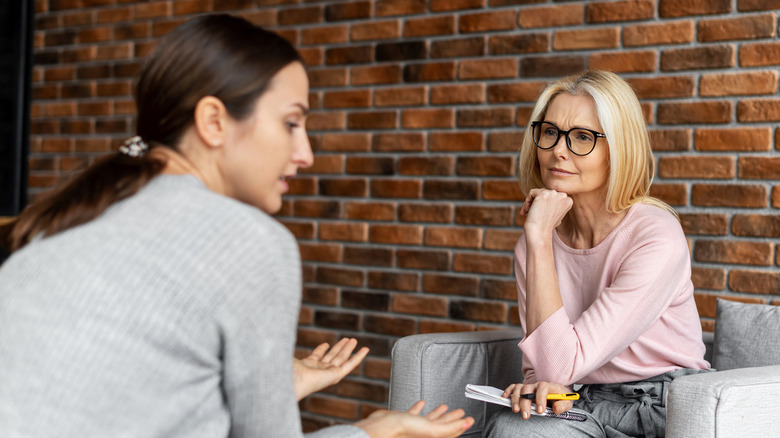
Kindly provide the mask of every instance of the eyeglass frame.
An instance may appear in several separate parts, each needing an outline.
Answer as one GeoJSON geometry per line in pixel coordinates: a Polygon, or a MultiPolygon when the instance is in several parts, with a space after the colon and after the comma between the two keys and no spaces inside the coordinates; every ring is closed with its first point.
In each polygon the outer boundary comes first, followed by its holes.
{"type": "Polygon", "coordinates": [[[531,123],[532,133],[532,139],[535,145],[540,149],[545,150],[549,150],[555,147],[558,143],[561,137],[564,136],[566,145],[570,152],[577,156],[586,156],[593,152],[597,143],[598,138],[606,138],[605,134],[586,128],[578,127],[574,127],[567,131],[562,130],[554,123],[547,121],[535,121],[531,123]],[[583,154],[579,154],[572,149],[569,133],[575,130],[586,130],[594,135],[593,145],[587,153],[583,154]],[[550,124],[558,130],[558,136],[551,146],[546,148],[543,147],[538,144],[533,131],[534,131],[537,126],[540,126],[544,123],[550,124]]]}

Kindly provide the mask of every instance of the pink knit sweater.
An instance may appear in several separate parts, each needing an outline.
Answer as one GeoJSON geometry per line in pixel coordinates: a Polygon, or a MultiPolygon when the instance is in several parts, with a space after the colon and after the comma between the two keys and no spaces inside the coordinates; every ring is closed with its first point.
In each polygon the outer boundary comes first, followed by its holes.
{"type": "MultiPolygon", "coordinates": [[[[611,383],[641,380],[680,368],[705,369],[710,365],[702,358],[705,352],[698,313],[693,296],[689,250],[685,236],[678,221],[669,213],[658,207],[645,204],[633,205],[621,223],[596,247],[583,250],[567,247],[554,232],[553,243],[555,261],[563,307],[546,319],[537,329],[518,344],[523,352],[523,371],[526,382],[549,381],[567,385],[574,383],[611,383]]],[[[515,247],[515,262],[520,320],[525,328],[526,277],[526,242],[524,234],[515,247]]]]}

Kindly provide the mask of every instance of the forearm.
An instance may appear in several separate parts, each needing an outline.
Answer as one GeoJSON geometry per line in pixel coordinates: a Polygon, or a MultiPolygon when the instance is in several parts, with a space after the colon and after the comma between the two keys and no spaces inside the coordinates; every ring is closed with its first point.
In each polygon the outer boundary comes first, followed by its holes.
{"type": "Polygon", "coordinates": [[[533,242],[528,238],[527,245],[526,272],[526,319],[525,336],[527,337],[549,317],[563,306],[559,286],[552,245],[552,238],[537,242],[533,242]]]}

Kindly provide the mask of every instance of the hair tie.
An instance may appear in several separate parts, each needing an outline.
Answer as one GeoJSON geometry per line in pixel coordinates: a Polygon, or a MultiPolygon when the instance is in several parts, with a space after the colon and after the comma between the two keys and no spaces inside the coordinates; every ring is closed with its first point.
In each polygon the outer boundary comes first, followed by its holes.
{"type": "Polygon", "coordinates": [[[126,140],[119,148],[119,152],[132,157],[139,157],[145,154],[149,150],[148,144],[139,136],[137,135],[126,140]]]}

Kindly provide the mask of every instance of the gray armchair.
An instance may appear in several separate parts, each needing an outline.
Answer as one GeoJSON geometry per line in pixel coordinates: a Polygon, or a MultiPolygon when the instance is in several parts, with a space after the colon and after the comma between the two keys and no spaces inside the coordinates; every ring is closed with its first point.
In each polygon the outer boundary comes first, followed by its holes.
{"type": "MultiPolygon", "coordinates": [[[[667,396],[667,437],[697,437],[778,436],[777,424],[780,419],[780,307],[763,305],[748,305],[719,300],[715,335],[705,332],[703,337],[707,350],[705,358],[723,371],[681,377],[674,381],[667,396]]],[[[463,390],[468,383],[494,386],[501,388],[522,380],[521,367],[521,352],[517,346],[523,335],[519,328],[489,331],[415,335],[400,339],[393,347],[389,397],[389,409],[406,410],[419,399],[427,402],[425,412],[443,403],[453,408],[462,408],[475,419],[475,424],[463,437],[480,437],[487,418],[503,407],[466,398],[463,390]]]]}

